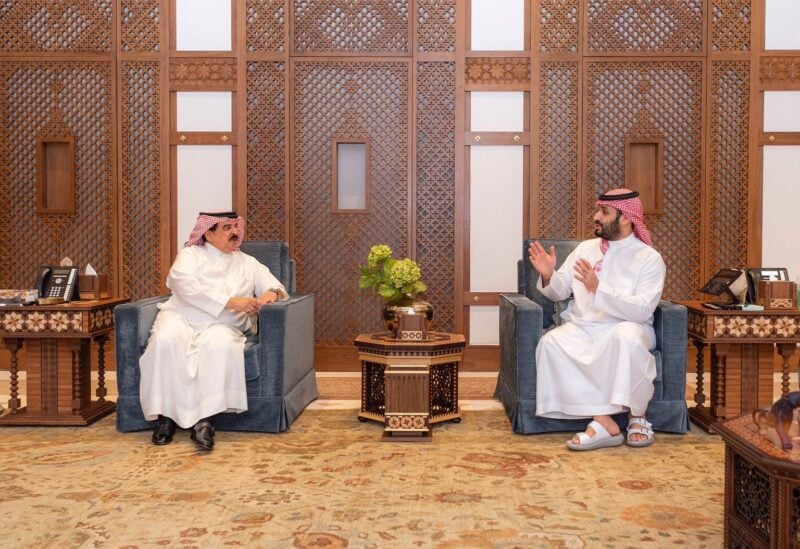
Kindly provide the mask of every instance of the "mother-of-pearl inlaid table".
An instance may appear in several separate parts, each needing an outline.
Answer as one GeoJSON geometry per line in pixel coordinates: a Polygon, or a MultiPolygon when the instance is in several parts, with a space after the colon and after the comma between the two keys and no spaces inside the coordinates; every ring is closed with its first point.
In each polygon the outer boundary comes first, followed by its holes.
{"type": "Polygon", "coordinates": [[[768,407],[775,401],[773,376],[776,350],[782,359],[782,375],[781,394],[789,392],[789,361],[800,342],[800,310],[796,308],[758,311],[724,310],[714,310],[703,307],[700,301],[681,302],[688,310],[688,336],[697,349],[697,388],[694,398],[695,406],[689,409],[690,419],[708,431],[710,426],[717,421],[738,416],[761,407],[768,407]],[[708,345],[710,353],[710,398],[707,405],[703,376],[705,371],[704,352],[708,345]]]}
{"type": "Polygon", "coordinates": [[[10,352],[10,397],[8,411],[0,417],[0,425],[86,425],[114,411],[115,403],[105,400],[105,344],[114,327],[113,309],[116,305],[130,301],[124,297],[88,301],[76,301],[54,305],[12,306],[0,307],[0,336],[6,349],[10,352]],[[94,401],[91,397],[91,363],[90,354],[92,341],[98,345],[98,385],[94,401]],[[18,378],[19,367],[18,353],[23,347],[26,378],[26,406],[22,407],[19,397],[18,378]]]}

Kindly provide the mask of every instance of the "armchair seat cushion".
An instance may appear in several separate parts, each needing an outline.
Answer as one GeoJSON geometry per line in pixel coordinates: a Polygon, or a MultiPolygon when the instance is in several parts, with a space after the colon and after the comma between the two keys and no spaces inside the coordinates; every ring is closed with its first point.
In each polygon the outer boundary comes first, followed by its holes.
{"type": "MultiPolygon", "coordinates": [[[[244,351],[245,373],[248,408],[246,412],[235,414],[220,414],[215,421],[216,429],[278,432],[286,430],[308,404],[318,397],[314,364],[314,300],[312,295],[295,295],[295,262],[289,258],[288,247],[285,243],[275,241],[243,242],[241,249],[268,266],[290,293],[290,299],[261,307],[258,316],[259,330],[257,335],[248,336],[244,351]]],[[[139,358],[145,350],[152,326],[158,312],[158,304],[166,300],[168,296],[158,296],[118,306],[115,310],[115,346],[118,390],[117,411],[117,430],[130,431],[152,428],[156,423],[144,420],[139,397],[139,358]]]]}
{"type": "MultiPolygon", "coordinates": [[[[562,420],[536,416],[536,347],[543,333],[558,322],[558,311],[564,308],[562,304],[553,304],[536,289],[538,275],[527,259],[527,251],[532,239],[524,242],[522,258],[518,263],[518,293],[500,295],[500,369],[494,397],[502,403],[514,432],[522,434],[558,431],[582,431],[591,419],[562,420]]],[[[688,343],[687,312],[684,306],[661,300],[654,314],[654,328],[656,335],[656,348],[652,352],[656,361],[657,374],[654,383],[654,393],[647,410],[647,416],[656,430],[684,434],[689,428],[688,408],[685,400],[686,354],[688,343]]],[[[536,239],[545,247],[555,246],[559,265],[580,241],[536,239]]],[[[627,424],[627,413],[615,415],[615,420],[624,428],[627,424]]]]}

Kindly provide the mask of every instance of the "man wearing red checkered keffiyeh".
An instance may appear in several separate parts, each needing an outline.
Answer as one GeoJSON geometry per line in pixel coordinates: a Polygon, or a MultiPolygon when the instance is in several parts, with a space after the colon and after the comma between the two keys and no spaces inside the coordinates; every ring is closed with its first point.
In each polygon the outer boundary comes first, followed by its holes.
{"type": "Polygon", "coordinates": [[[167,277],[167,285],[172,291],[170,298],[161,304],[145,351],[140,359],[140,399],[144,417],[148,420],[157,420],[152,440],[157,446],[171,442],[177,426],[192,429],[191,438],[201,450],[211,450],[214,445],[213,415],[224,412],[242,412],[247,410],[244,364],[245,335],[254,330],[253,318],[262,305],[289,298],[285,288],[266,266],[239,250],[244,234],[244,220],[234,212],[201,212],[185,246],[178,254],[167,277]]]}
{"type": "Polygon", "coordinates": [[[653,327],[653,315],[662,294],[666,268],[660,254],[652,247],[652,239],[644,221],[642,205],[637,192],[620,187],[599,196],[594,217],[596,238],[580,243],[557,270],[555,247],[545,250],[539,241],[529,247],[529,260],[540,276],[537,285],[543,295],[553,301],[573,298],[561,316],[565,323],[549,331],[541,338],[536,350],[537,386],[537,415],[550,418],[568,419],[591,418],[587,429],[566,442],[571,450],[588,450],[621,445],[626,440],[613,416],[621,412],[628,412],[627,445],[634,447],[648,446],[654,441],[652,425],[644,416],[653,393],[656,370],[655,360],[650,351],[657,344],[653,327]]]}

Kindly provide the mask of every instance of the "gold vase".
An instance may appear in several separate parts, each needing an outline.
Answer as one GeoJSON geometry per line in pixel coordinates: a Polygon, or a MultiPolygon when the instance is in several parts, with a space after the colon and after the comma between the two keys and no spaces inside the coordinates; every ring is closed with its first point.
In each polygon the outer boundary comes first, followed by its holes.
{"type": "Polygon", "coordinates": [[[425,329],[430,332],[432,322],[434,315],[434,307],[428,302],[410,295],[406,295],[398,300],[385,303],[382,308],[382,316],[385,327],[396,338],[401,314],[422,314],[425,318],[425,329]]]}

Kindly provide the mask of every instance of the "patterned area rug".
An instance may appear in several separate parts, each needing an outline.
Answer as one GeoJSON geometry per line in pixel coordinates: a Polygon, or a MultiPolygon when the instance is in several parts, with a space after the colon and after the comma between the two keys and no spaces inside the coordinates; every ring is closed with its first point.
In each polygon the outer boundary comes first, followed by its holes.
{"type": "Polygon", "coordinates": [[[382,426],[373,422],[359,423],[354,412],[306,410],[288,432],[277,435],[219,432],[216,449],[208,455],[195,451],[186,432],[178,432],[174,444],[158,448],[149,443],[150,432],[116,433],[113,414],[86,428],[4,428],[0,456],[2,534],[5,547],[148,547],[152,546],[213,547],[236,545],[251,547],[665,547],[669,546],[720,547],[723,543],[723,499],[724,447],[719,437],[695,431],[683,436],[657,435],[656,445],[646,449],[617,448],[576,454],[564,449],[565,435],[514,436],[502,411],[465,412],[461,423],[438,424],[429,443],[381,442],[382,426]]]}

